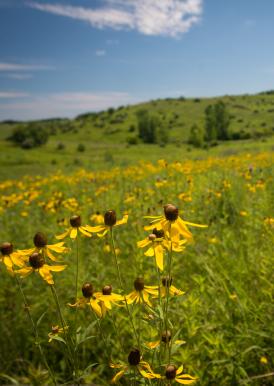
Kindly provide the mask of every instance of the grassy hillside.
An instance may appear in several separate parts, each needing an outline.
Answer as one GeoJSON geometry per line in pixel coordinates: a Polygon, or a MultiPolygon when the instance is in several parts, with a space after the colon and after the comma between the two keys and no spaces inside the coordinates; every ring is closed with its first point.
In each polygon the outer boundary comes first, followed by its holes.
{"type": "Polygon", "coordinates": [[[255,150],[259,147],[270,148],[274,140],[270,138],[274,127],[274,93],[263,93],[255,95],[227,96],[216,98],[190,99],[186,98],[157,100],[132,106],[127,106],[98,113],[88,113],[80,116],[73,120],[61,120],[43,121],[42,124],[49,129],[51,134],[48,142],[44,147],[28,150],[24,150],[5,140],[12,132],[16,124],[6,123],[0,124],[0,178],[4,179],[25,174],[37,174],[58,169],[71,171],[82,166],[92,170],[107,165],[127,165],[139,159],[155,160],[161,158],[175,157],[179,159],[207,157],[209,150],[193,150],[187,143],[191,126],[196,123],[199,127],[204,127],[204,112],[206,107],[219,101],[224,101],[231,119],[229,131],[232,133],[239,132],[249,133],[254,139],[245,141],[227,141],[216,148],[210,150],[210,154],[221,154],[233,151],[248,150],[255,150]],[[137,120],[136,113],[141,109],[145,109],[158,116],[163,126],[167,129],[170,139],[169,145],[165,147],[159,147],[159,145],[128,145],[129,138],[138,138],[137,120]],[[86,150],[81,153],[77,150],[79,144],[84,144],[86,150]]]}

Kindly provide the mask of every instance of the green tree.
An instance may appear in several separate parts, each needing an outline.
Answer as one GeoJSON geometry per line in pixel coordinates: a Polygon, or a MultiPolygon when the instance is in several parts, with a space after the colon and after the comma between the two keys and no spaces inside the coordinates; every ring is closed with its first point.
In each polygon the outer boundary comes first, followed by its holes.
{"type": "Polygon", "coordinates": [[[213,105],[209,105],[205,110],[205,139],[208,143],[217,139],[222,140],[229,140],[229,133],[230,117],[226,107],[225,102],[220,101],[213,105]]]}
{"type": "Polygon", "coordinates": [[[137,111],[138,131],[138,135],[141,140],[145,143],[157,143],[157,132],[159,125],[159,119],[158,117],[154,115],[150,115],[148,111],[144,109],[137,111]]]}
{"type": "Polygon", "coordinates": [[[209,142],[216,139],[217,137],[216,128],[216,124],[215,115],[214,106],[210,105],[206,107],[205,112],[205,136],[204,136],[206,141],[209,142]]]}
{"type": "Polygon", "coordinates": [[[204,133],[202,129],[195,124],[191,127],[190,132],[188,143],[193,145],[195,147],[199,148],[203,146],[204,140],[204,133]]]}

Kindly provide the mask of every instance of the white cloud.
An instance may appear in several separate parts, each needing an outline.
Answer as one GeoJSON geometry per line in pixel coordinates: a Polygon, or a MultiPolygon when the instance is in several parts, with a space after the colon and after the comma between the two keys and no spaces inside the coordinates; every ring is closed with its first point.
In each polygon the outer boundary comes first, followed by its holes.
{"type": "Polygon", "coordinates": [[[78,114],[90,111],[97,111],[104,110],[110,107],[117,107],[119,106],[138,102],[138,100],[134,98],[129,94],[125,92],[116,92],[110,91],[108,92],[75,92],[55,93],[43,95],[38,95],[32,96],[26,101],[19,101],[0,103],[0,120],[13,119],[22,120],[48,118],[60,116],[61,117],[73,117],[78,114]]]}
{"type": "Polygon", "coordinates": [[[27,80],[32,78],[34,76],[31,74],[26,74],[14,73],[10,73],[12,74],[8,74],[7,77],[11,79],[18,80],[27,80]]]}
{"type": "Polygon", "coordinates": [[[88,8],[58,4],[43,4],[35,2],[29,2],[29,6],[38,10],[89,22],[93,27],[100,28],[127,29],[136,30],[145,35],[159,35],[175,37],[187,32],[191,27],[199,22],[201,18],[203,9],[203,0],[131,0],[127,1],[115,0],[105,0],[104,5],[100,8],[88,8]]]}
{"type": "Polygon", "coordinates": [[[105,56],[106,55],[106,51],[104,50],[96,50],[95,55],[101,57],[101,56],[105,56]]]}
{"type": "Polygon", "coordinates": [[[55,68],[54,67],[46,65],[42,65],[26,64],[12,63],[4,62],[0,62],[0,71],[25,71],[48,70],[52,70],[55,68]]]}
{"type": "Polygon", "coordinates": [[[20,98],[24,98],[29,96],[29,94],[24,92],[10,91],[0,91],[0,98],[3,99],[7,99],[20,98]]]}

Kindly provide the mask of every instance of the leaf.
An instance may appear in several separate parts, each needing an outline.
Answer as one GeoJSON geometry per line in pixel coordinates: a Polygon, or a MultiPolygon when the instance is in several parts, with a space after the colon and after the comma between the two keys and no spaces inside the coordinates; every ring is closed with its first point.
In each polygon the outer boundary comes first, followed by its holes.
{"type": "Polygon", "coordinates": [[[1,373],[0,374],[0,378],[6,379],[7,380],[13,384],[15,385],[19,385],[19,384],[17,380],[5,374],[1,373]]]}
{"type": "Polygon", "coordinates": [[[89,337],[85,337],[78,342],[77,345],[78,346],[83,343],[87,341],[88,340],[95,338],[97,337],[95,336],[87,336],[89,337]]]}
{"type": "Polygon", "coordinates": [[[61,342],[65,344],[66,346],[66,341],[62,338],[60,336],[56,335],[57,336],[51,336],[52,340],[56,340],[61,342]]]}
{"type": "Polygon", "coordinates": [[[38,327],[40,324],[45,315],[46,315],[47,311],[43,312],[45,313],[41,313],[43,314],[41,315],[36,323],[36,327],[38,327]]]}

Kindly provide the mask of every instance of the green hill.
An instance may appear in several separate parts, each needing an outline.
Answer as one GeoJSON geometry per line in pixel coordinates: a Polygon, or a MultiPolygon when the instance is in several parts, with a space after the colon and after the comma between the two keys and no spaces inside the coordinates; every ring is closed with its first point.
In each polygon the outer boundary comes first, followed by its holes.
{"type": "Polygon", "coordinates": [[[227,96],[211,98],[199,98],[191,99],[182,97],[177,99],[170,98],[152,101],[131,106],[122,106],[116,109],[109,109],[103,112],[83,114],[72,120],[64,119],[52,119],[35,122],[39,128],[44,127],[50,135],[47,144],[38,148],[25,150],[6,140],[17,126],[27,123],[7,122],[0,124],[0,178],[4,179],[25,174],[43,174],[52,170],[60,169],[64,172],[69,172],[76,168],[83,167],[93,169],[109,166],[128,164],[139,159],[155,160],[159,158],[174,159],[205,157],[209,154],[221,154],[225,152],[234,152],[272,146],[274,129],[274,92],[270,91],[254,95],[227,96]],[[232,138],[242,137],[251,139],[243,141],[227,141],[219,143],[217,147],[197,150],[188,144],[188,140],[191,128],[195,124],[203,130],[205,118],[205,110],[207,106],[212,105],[220,101],[224,102],[230,118],[229,130],[232,138]],[[159,124],[167,131],[169,138],[169,144],[154,145],[138,143],[138,131],[137,112],[143,109],[158,117],[159,124]]]}

